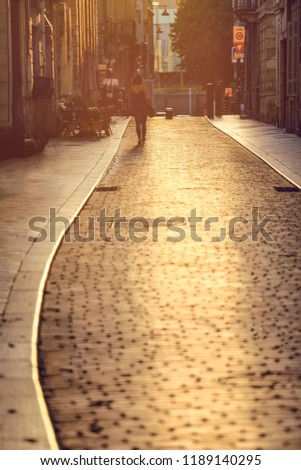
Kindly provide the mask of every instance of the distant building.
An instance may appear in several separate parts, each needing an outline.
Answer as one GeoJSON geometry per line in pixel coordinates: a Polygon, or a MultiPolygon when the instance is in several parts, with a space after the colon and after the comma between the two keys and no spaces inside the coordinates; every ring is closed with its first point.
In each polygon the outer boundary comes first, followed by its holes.
{"type": "Polygon", "coordinates": [[[98,0],[99,60],[99,68],[100,76],[117,78],[121,87],[129,86],[130,78],[136,70],[140,71],[147,77],[152,74],[152,54],[150,49],[153,40],[152,35],[152,17],[150,8],[151,4],[150,0],[124,0],[121,2],[118,0],[98,0]]]}
{"type": "Polygon", "coordinates": [[[171,45],[170,33],[171,33],[170,25],[174,22],[179,4],[178,0],[159,0],[161,1],[152,1],[154,18],[153,20],[154,28],[154,52],[155,56],[154,63],[154,68],[155,72],[163,73],[170,73],[179,72],[179,66],[180,60],[177,54],[172,50],[171,45]]]}

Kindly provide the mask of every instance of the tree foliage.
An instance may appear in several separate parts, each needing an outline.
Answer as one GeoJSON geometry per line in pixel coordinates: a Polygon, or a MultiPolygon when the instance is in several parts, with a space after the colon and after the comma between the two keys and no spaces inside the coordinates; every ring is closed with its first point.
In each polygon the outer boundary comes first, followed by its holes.
{"type": "Polygon", "coordinates": [[[171,29],[171,37],[173,50],[177,52],[181,60],[180,68],[186,71],[191,82],[204,84],[217,78],[222,79],[224,83],[231,81],[233,70],[231,59],[233,13],[231,0],[186,0],[183,6],[179,8],[174,22],[171,29]]]}

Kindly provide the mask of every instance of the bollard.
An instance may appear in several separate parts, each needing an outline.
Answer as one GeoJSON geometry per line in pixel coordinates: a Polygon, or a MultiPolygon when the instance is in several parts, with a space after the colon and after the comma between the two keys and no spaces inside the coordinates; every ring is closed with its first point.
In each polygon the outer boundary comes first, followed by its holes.
{"type": "Polygon", "coordinates": [[[173,117],[173,108],[165,108],[166,118],[167,119],[172,119],[173,117]]]}
{"type": "Polygon", "coordinates": [[[213,84],[211,83],[207,83],[207,116],[209,119],[213,119],[214,117],[214,95],[213,84]]]}
{"type": "Polygon", "coordinates": [[[220,85],[216,85],[215,89],[216,103],[216,115],[217,117],[221,117],[222,115],[222,86],[220,85]]]}

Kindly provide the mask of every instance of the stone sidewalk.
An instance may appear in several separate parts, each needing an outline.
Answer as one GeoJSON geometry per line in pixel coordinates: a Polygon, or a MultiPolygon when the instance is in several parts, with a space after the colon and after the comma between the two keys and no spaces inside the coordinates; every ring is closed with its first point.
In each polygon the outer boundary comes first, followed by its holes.
{"type": "Polygon", "coordinates": [[[218,118],[209,121],[216,127],[221,130],[258,156],[278,172],[301,189],[301,138],[293,134],[288,133],[271,125],[263,123],[250,119],[240,119],[238,115],[225,116],[218,118]]]}
{"type": "Polygon", "coordinates": [[[151,119],[146,144],[137,147],[133,123],[130,124],[112,165],[102,183],[109,191],[94,191],[81,213],[77,226],[82,237],[92,236],[91,240],[79,241],[75,228],[70,241],[64,241],[57,252],[47,282],[42,311],[39,349],[43,388],[60,446],[66,449],[301,449],[301,354],[301,312],[300,192],[277,192],[276,187],[292,187],[284,178],[247,150],[201,118],[178,118],[169,121],[161,118],[151,119]],[[131,225],[110,221],[104,230],[97,219],[103,209],[110,218],[118,208],[131,225]],[[258,235],[258,223],[268,218],[267,236],[258,235]],[[140,232],[133,233],[133,217],[141,217],[135,223],[140,232]],[[202,220],[196,220],[192,215],[195,209],[202,220]]]}
{"type": "Polygon", "coordinates": [[[116,151],[128,122],[126,118],[117,118],[112,126],[113,135],[100,141],[92,140],[83,141],[75,138],[70,140],[53,139],[48,144],[44,151],[28,158],[3,161],[0,163],[1,235],[0,261],[1,265],[0,305],[1,309],[0,380],[0,449],[44,449],[56,447],[56,441],[48,417],[38,379],[36,345],[40,307],[44,284],[50,264],[64,230],[64,225],[59,223],[52,243],[47,238],[44,243],[34,243],[27,240],[28,236],[38,237],[37,232],[32,234],[27,225],[31,218],[37,216],[43,217],[45,222],[37,224],[49,231],[49,209],[55,206],[58,216],[63,216],[71,221],[107,169],[116,151]]]}

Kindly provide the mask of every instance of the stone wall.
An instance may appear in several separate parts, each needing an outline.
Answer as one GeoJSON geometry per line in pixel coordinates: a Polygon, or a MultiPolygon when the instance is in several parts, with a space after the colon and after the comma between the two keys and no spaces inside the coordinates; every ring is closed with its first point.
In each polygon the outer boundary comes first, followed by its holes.
{"type": "Polygon", "coordinates": [[[9,34],[8,0],[2,0],[0,4],[0,128],[9,128],[11,124],[11,98],[10,75],[11,66],[10,62],[11,58],[9,40],[8,42],[9,34]]]}
{"type": "Polygon", "coordinates": [[[276,49],[276,35],[275,0],[267,0],[259,6],[258,20],[259,38],[259,71],[260,109],[260,120],[270,123],[276,123],[277,119],[276,112],[277,105],[276,100],[276,82],[277,72],[276,49]]]}

